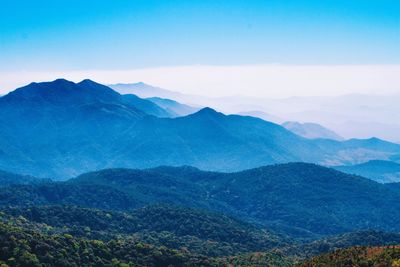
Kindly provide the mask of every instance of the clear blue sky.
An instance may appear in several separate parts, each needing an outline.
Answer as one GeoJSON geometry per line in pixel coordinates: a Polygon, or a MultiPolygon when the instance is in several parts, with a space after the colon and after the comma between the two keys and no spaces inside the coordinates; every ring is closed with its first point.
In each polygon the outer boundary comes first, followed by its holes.
{"type": "Polygon", "coordinates": [[[147,67],[206,64],[211,65],[263,64],[268,63],[299,64],[400,64],[400,0],[355,1],[349,0],[270,1],[234,0],[225,1],[211,0],[161,1],[75,0],[61,1],[54,0],[40,1],[2,0],[0,8],[0,71],[27,70],[46,70],[127,69],[147,67]]]}

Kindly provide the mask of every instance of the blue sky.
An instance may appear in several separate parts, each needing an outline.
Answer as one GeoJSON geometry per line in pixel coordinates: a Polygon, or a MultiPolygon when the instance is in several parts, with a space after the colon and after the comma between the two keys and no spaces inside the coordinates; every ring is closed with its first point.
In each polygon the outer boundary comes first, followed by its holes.
{"type": "Polygon", "coordinates": [[[292,64],[400,64],[400,1],[377,0],[373,1],[331,0],[305,1],[298,0],[290,1],[234,1],[203,0],[179,1],[167,0],[161,1],[110,1],[72,1],[39,1],[3,0],[0,6],[0,71],[29,70],[53,70],[128,69],[167,66],[267,64],[273,63],[292,64]]]}

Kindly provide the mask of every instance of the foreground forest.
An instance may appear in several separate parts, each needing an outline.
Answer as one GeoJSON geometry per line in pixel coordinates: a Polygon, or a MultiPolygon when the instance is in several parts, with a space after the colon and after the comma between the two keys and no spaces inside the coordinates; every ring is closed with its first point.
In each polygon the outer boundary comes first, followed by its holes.
{"type": "Polygon", "coordinates": [[[371,231],[357,232],[328,238],[311,242],[289,239],[266,232],[252,225],[222,215],[196,210],[165,206],[151,206],[130,212],[116,212],[67,206],[42,206],[40,207],[5,207],[0,214],[0,266],[212,266],[293,266],[327,266],[326,262],[333,263],[328,266],[345,266],[350,260],[357,264],[368,260],[369,266],[379,266],[374,263],[390,263],[399,258],[399,249],[381,250],[371,256],[365,256],[370,249],[366,247],[341,250],[306,260],[305,259],[340,248],[346,248],[357,245],[372,246],[400,244],[400,234],[371,231]]]}
{"type": "Polygon", "coordinates": [[[65,182],[42,181],[28,184],[16,184],[0,187],[0,206],[76,205],[83,207],[117,211],[129,211],[149,205],[161,203],[227,214],[247,222],[261,225],[267,229],[295,238],[316,239],[348,232],[371,229],[386,231],[400,231],[399,203],[400,189],[396,184],[382,184],[357,176],[342,173],[338,171],[312,164],[300,163],[291,163],[262,167],[234,173],[207,172],[191,167],[161,167],[143,170],[121,169],[110,169],[84,174],[65,182]]]}
{"type": "Polygon", "coordinates": [[[323,266],[333,267],[346,266],[389,266],[396,267],[400,266],[400,246],[387,246],[385,247],[355,247],[347,249],[343,249],[333,252],[321,255],[309,260],[307,260],[299,264],[296,264],[296,266],[310,267],[323,266]]]}
{"type": "Polygon", "coordinates": [[[264,167],[233,173],[207,172],[191,167],[161,167],[143,170],[121,169],[111,169],[87,173],[63,182],[54,181],[4,172],[0,173],[1,248],[0,258],[4,266],[290,266],[294,264],[309,266],[323,266],[326,259],[341,249],[353,248],[358,253],[358,246],[377,247],[400,244],[399,198],[400,193],[398,184],[381,184],[368,179],[312,164],[300,163],[291,163],[264,167]]]}

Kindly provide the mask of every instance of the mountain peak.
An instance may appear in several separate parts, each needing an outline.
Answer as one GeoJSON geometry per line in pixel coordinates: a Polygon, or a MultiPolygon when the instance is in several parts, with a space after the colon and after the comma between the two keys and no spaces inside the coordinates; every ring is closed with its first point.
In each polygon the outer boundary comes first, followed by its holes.
{"type": "Polygon", "coordinates": [[[54,81],[50,82],[47,83],[73,83],[73,82],[68,80],[64,78],[60,78],[56,79],[54,81]]]}
{"type": "Polygon", "coordinates": [[[194,114],[207,114],[212,115],[221,114],[223,113],[218,112],[215,110],[209,107],[205,107],[201,109],[197,112],[194,114]]]}
{"type": "Polygon", "coordinates": [[[85,79],[80,82],[77,84],[99,84],[90,79],[85,79]]]}
{"type": "Polygon", "coordinates": [[[85,102],[92,102],[96,100],[107,101],[105,102],[115,101],[120,95],[108,87],[87,79],[77,83],[60,78],[53,81],[47,82],[32,83],[23,87],[17,89],[3,97],[4,101],[12,102],[15,101],[31,101],[37,103],[68,103],[73,104],[85,102]]]}
{"type": "Polygon", "coordinates": [[[224,114],[213,109],[209,107],[204,107],[206,108],[203,108],[196,112],[188,116],[199,117],[221,117],[225,116],[224,114]]]}

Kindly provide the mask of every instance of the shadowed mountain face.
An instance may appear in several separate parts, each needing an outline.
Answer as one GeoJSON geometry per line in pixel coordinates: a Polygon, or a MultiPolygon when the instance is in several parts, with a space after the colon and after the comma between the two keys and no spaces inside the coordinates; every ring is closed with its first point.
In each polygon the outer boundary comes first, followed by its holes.
{"type": "Polygon", "coordinates": [[[374,159],[386,159],[400,157],[400,145],[389,143],[378,139],[352,140],[341,142],[330,140],[309,140],[294,134],[280,126],[257,118],[234,115],[227,116],[209,108],[205,108],[191,115],[172,119],[155,117],[148,115],[168,115],[168,110],[163,109],[150,101],[132,96],[124,96],[103,85],[87,80],[76,84],[65,80],[58,80],[47,83],[34,83],[16,90],[0,99],[0,169],[42,177],[62,178],[75,176],[80,173],[93,170],[114,167],[140,168],[153,167],[161,165],[190,165],[209,170],[232,171],[255,167],[273,163],[281,163],[293,161],[303,161],[334,165],[352,164],[374,159]]]}

